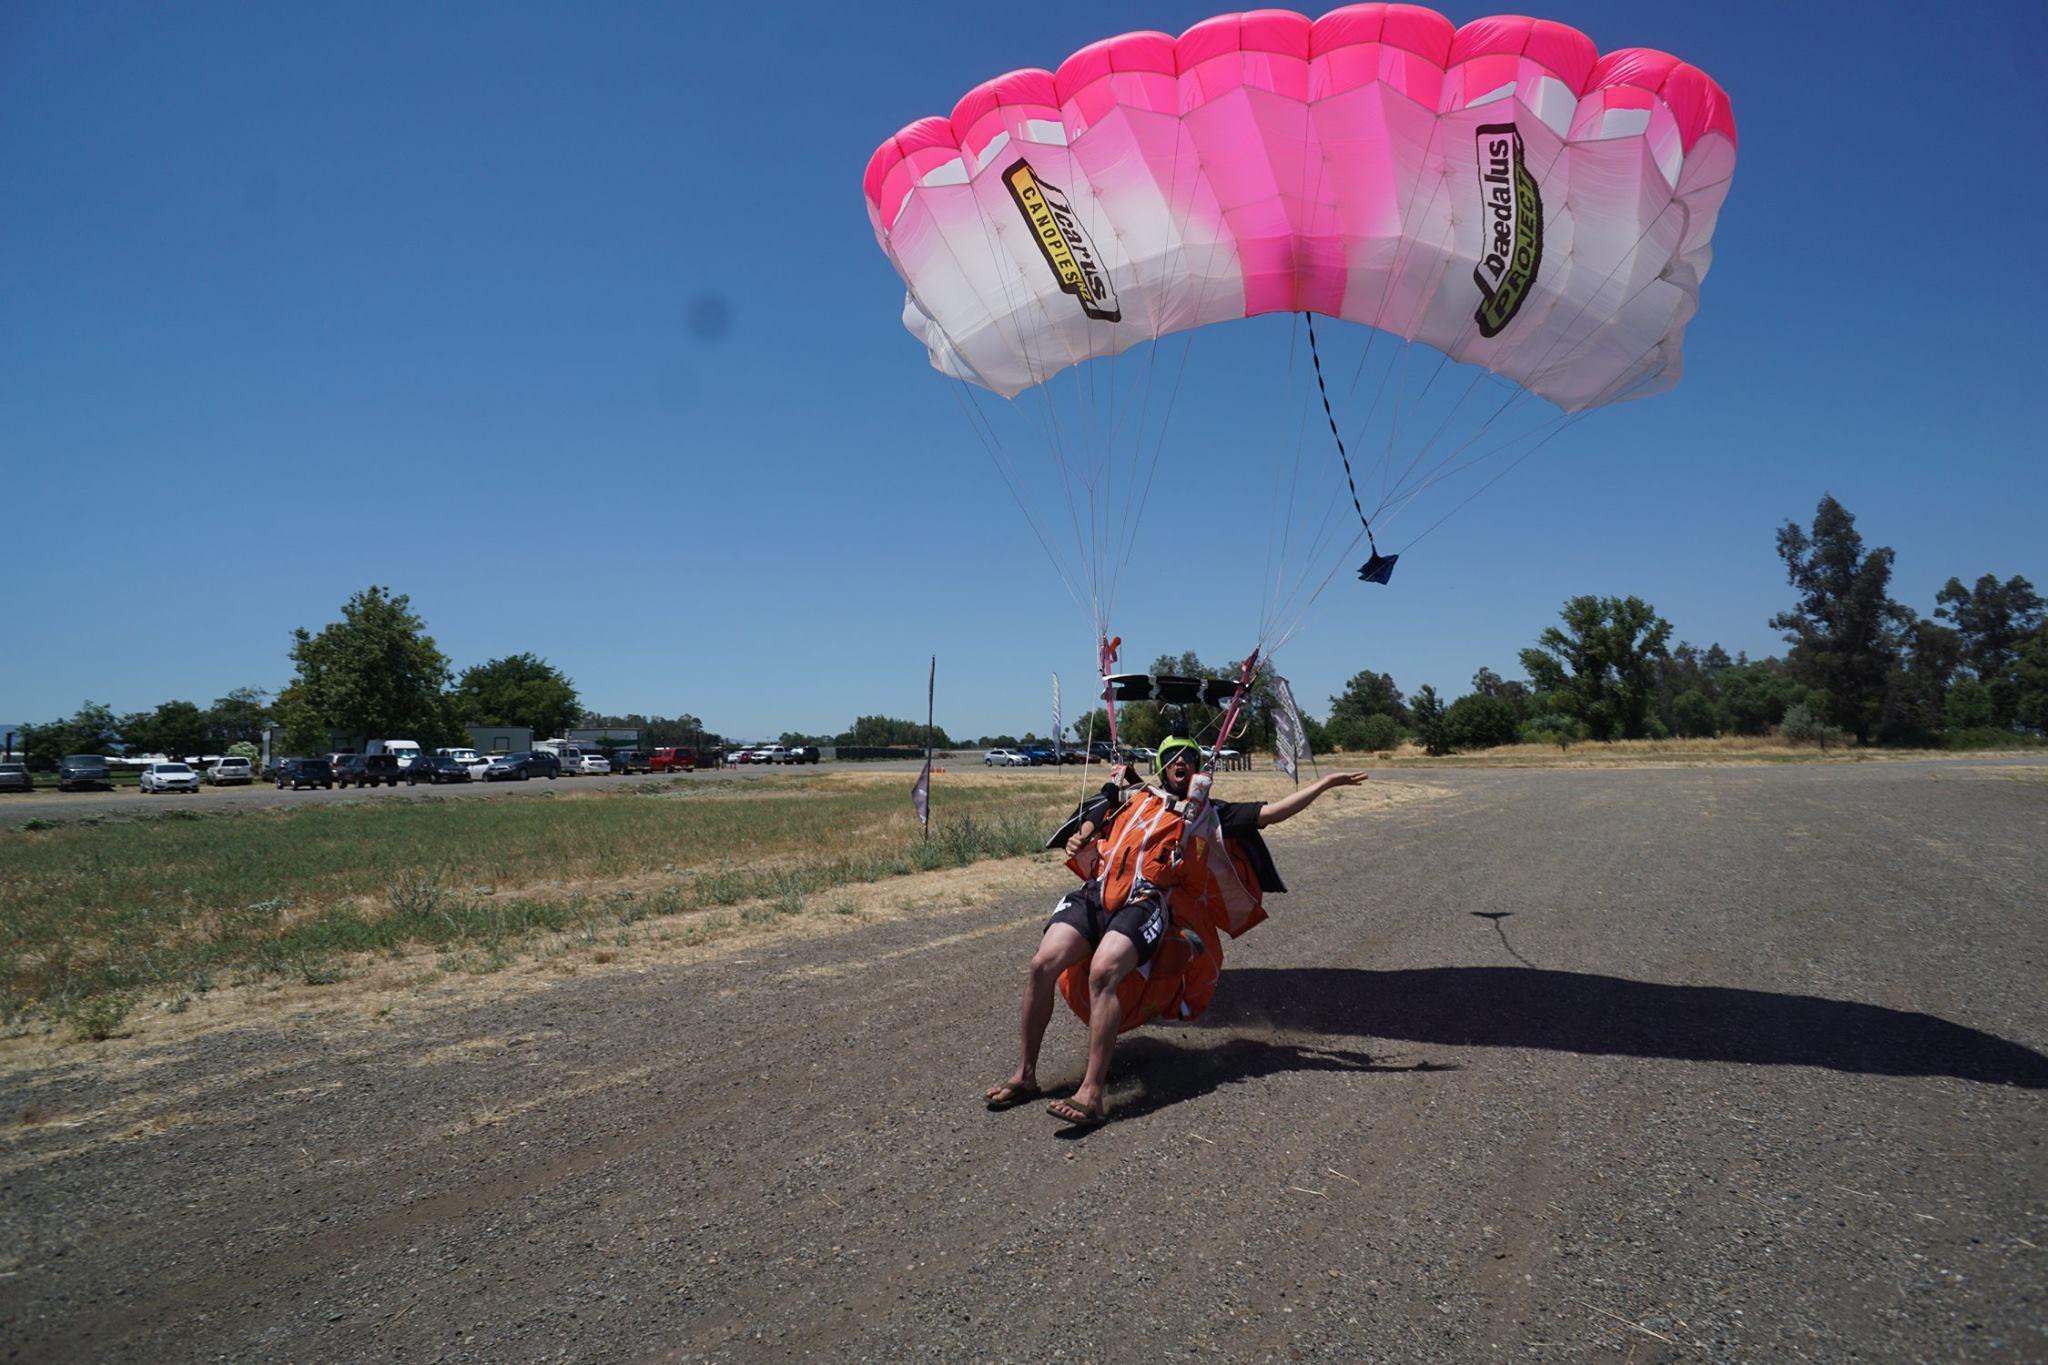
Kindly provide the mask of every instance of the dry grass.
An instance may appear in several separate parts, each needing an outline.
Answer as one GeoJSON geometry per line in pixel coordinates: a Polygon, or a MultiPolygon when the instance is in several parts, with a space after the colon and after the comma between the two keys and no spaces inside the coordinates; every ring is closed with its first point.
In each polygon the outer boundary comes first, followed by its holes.
{"type": "MultiPolygon", "coordinates": [[[[933,838],[926,842],[909,808],[907,777],[898,773],[836,773],[766,780],[710,791],[646,783],[554,799],[423,803],[318,808],[0,834],[0,899],[34,908],[0,921],[0,986],[15,1039],[70,1037],[94,1042],[265,1018],[344,994],[411,1001],[462,991],[466,981],[519,990],[509,979],[635,968],[792,932],[833,932],[880,917],[972,904],[1023,885],[1056,885],[1070,875],[1038,845],[1084,787],[1076,771],[988,772],[977,769],[942,774],[935,789],[933,838]]],[[[1331,795],[1296,822],[1301,830],[1339,814],[1430,793],[1431,789],[1384,783],[1331,795]]],[[[1232,799],[1271,799],[1293,788],[1280,774],[1224,774],[1218,793],[1232,799]]]]}

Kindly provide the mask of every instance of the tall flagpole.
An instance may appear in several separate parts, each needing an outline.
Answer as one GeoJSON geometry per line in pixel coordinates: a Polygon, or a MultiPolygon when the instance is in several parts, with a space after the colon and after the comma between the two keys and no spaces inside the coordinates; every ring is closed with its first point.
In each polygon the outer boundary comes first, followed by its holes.
{"type": "Polygon", "coordinates": [[[924,840],[928,845],[930,832],[929,809],[929,777],[931,773],[935,687],[936,656],[932,655],[928,677],[928,702],[925,768],[927,788],[927,812],[924,824],[924,840]]]}
{"type": "Polygon", "coordinates": [[[927,720],[924,764],[911,789],[912,803],[924,832],[924,841],[928,846],[930,835],[930,794],[934,729],[933,699],[935,688],[936,658],[934,654],[928,676],[927,720]]]}

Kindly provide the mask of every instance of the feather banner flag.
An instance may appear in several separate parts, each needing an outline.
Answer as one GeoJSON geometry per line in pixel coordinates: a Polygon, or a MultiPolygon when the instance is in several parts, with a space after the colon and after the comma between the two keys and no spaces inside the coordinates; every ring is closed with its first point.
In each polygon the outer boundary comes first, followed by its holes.
{"type": "Polygon", "coordinates": [[[928,677],[928,695],[925,762],[911,790],[912,800],[927,842],[930,834],[930,792],[932,772],[932,747],[935,689],[936,659],[935,654],[931,659],[928,677]]]}
{"type": "Polygon", "coordinates": [[[1300,764],[1311,760],[1313,756],[1305,730],[1288,682],[1277,675],[1272,680],[1273,693],[1278,703],[1273,718],[1275,732],[1277,765],[1298,783],[1300,764]]]}
{"type": "Polygon", "coordinates": [[[1052,675],[1052,729],[1055,757],[1060,757],[1063,751],[1063,727],[1061,709],[1060,684],[1058,675],[1055,671],[1052,675]]]}

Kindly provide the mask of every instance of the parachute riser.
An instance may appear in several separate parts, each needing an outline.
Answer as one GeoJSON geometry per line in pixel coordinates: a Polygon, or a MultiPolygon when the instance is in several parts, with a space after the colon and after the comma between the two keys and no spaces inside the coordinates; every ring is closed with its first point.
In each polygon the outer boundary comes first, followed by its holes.
{"type": "Polygon", "coordinates": [[[1218,755],[1233,733],[1244,700],[1258,668],[1260,657],[1259,649],[1254,649],[1242,663],[1238,683],[1219,727],[1217,739],[1204,766],[1204,772],[1213,773],[1218,755]]]}
{"type": "Polygon", "coordinates": [[[1113,763],[1119,751],[1115,691],[1112,677],[1119,655],[1121,637],[1110,638],[1105,635],[1099,638],[1099,664],[1104,686],[1104,697],[1111,759],[1113,763]]]}
{"type": "Polygon", "coordinates": [[[1200,837],[1199,833],[1205,826],[1210,803],[1210,792],[1217,758],[1232,732],[1259,663],[1260,653],[1256,648],[1241,664],[1240,676],[1209,756],[1200,772],[1191,780],[1181,839],[1183,850],[1191,847],[1200,837]]]}

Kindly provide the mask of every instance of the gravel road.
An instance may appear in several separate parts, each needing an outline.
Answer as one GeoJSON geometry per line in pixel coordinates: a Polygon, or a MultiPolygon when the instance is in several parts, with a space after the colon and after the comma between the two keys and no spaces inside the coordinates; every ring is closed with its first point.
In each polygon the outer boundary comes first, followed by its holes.
{"type": "MultiPolygon", "coordinates": [[[[1451,794],[1272,838],[1295,893],[1231,952],[1216,1006],[1198,1028],[1133,1034],[1118,1054],[1114,1123],[1076,1138],[1033,1106],[989,1115],[977,1095],[1009,1065],[1016,983],[1045,909],[1036,896],[783,942],[706,963],[593,976],[336,1035],[293,1021],[145,1049],[144,1066],[98,1067],[84,1048],[62,1065],[8,1075],[0,1198],[0,1351],[15,1360],[1150,1360],[1198,1354],[1256,1360],[2013,1361],[2048,1359],[2048,925],[2048,785],[2039,766],[1876,763],[1645,771],[1402,772],[1451,794]]],[[[1046,1079],[1078,1080],[1082,1033],[1062,1010],[1048,1042],[1046,1079]]]]}

